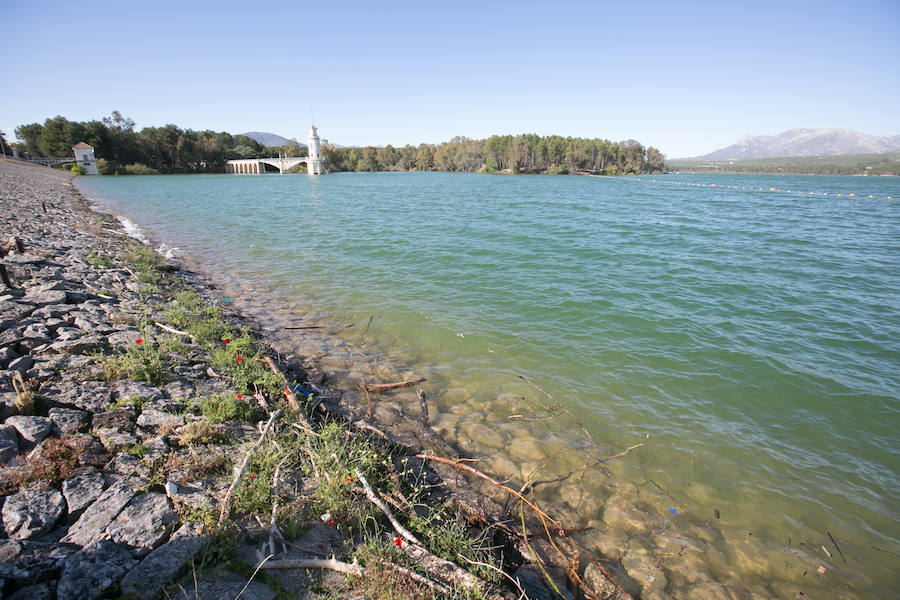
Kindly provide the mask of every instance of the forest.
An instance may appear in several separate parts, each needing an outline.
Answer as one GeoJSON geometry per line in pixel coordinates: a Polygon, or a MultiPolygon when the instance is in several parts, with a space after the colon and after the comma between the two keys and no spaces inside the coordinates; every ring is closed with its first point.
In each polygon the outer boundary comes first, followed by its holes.
{"type": "MultiPolygon", "coordinates": [[[[609,175],[662,172],[665,168],[665,156],[657,148],[645,147],[635,140],[616,142],[607,140],[524,134],[500,136],[479,140],[460,137],[438,144],[372,147],[338,147],[323,143],[323,154],[329,172],[354,171],[428,170],[485,173],[605,174],[609,175]]],[[[101,121],[75,122],[60,116],[16,128],[19,155],[69,157],[75,144],[83,140],[94,148],[100,174],[132,174],[225,172],[226,161],[236,159],[307,155],[307,148],[292,140],[280,147],[266,147],[249,137],[222,132],[185,130],[171,124],[160,127],[146,127],[136,132],[134,121],[116,111],[101,121]]]]}

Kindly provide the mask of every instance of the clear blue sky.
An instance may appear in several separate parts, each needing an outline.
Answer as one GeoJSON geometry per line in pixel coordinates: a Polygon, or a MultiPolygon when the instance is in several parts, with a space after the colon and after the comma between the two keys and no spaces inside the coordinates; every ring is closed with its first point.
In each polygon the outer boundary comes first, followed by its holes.
{"type": "Polygon", "coordinates": [[[900,0],[704,2],[319,2],[90,2],[4,2],[0,7],[4,52],[0,68],[0,129],[6,131],[59,114],[73,120],[101,119],[115,109],[136,120],[138,128],[173,123],[183,128],[232,132],[265,131],[305,140],[312,107],[322,137],[343,145],[379,145],[445,141],[457,135],[479,139],[494,134],[535,133],[636,140],[659,148],[669,157],[693,156],[726,146],[745,134],[774,134],[795,127],[842,127],[879,135],[900,135],[900,0]]]}

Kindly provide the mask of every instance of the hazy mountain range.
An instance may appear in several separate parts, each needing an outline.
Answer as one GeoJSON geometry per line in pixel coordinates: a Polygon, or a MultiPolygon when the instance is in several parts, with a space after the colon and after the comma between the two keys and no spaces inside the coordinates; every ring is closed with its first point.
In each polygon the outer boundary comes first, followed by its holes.
{"type": "MultiPolygon", "coordinates": [[[[273,133],[263,132],[257,132],[249,132],[238,134],[236,135],[242,135],[251,138],[267,147],[271,146],[276,147],[282,146],[290,140],[282,136],[273,133]]],[[[298,142],[299,145],[304,147],[308,144],[298,142]]]]}
{"type": "Polygon", "coordinates": [[[824,129],[794,129],[775,135],[747,135],[740,138],[732,145],[698,157],[698,159],[733,160],[765,158],[860,154],[870,154],[900,151],[900,135],[881,137],[847,129],[822,128],[824,129]]]}

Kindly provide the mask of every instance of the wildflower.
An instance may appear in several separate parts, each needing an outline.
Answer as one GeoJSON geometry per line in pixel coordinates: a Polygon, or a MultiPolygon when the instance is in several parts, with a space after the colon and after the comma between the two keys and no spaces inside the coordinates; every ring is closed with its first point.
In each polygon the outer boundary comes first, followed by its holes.
{"type": "Polygon", "coordinates": [[[256,478],[255,477],[255,474],[251,474],[253,473],[249,474],[249,478],[252,479],[256,478]]]}
{"type": "Polygon", "coordinates": [[[239,399],[239,400],[243,398],[242,394],[237,394],[237,399],[239,399]]]}
{"type": "Polygon", "coordinates": [[[226,339],[223,339],[221,340],[223,344],[226,344],[230,341],[226,339]]]}
{"type": "Polygon", "coordinates": [[[394,539],[394,543],[398,548],[402,546],[402,539],[399,535],[398,537],[394,539]]]}
{"type": "Polygon", "coordinates": [[[317,549],[324,549],[324,546],[321,544],[317,544],[317,549]]]}
{"type": "Polygon", "coordinates": [[[354,480],[354,478],[352,477],[345,477],[344,481],[347,482],[353,482],[354,480]]]}
{"type": "Polygon", "coordinates": [[[140,344],[144,341],[140,338],[136,340],[137,345],[138,344],[140,344]]]}
{"type": "Polygon", "coordinates": [[[329,525],[327,526],[335,526],[335,522],[334,519],[330,519],[327,524],[329,525]]]}
{"type": "Polygon", "coordinates": [[[243,360],[244,359],[240,356],[237,356],[236,359],[237,362],[242,362],[243,360]]]}

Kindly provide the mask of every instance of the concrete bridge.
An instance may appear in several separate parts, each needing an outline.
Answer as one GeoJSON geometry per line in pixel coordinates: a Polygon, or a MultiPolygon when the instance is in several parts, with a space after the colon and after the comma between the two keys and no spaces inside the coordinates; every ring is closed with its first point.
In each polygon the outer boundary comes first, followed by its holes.
{"type": "Polygon", "coordinates": [[[226,162],[226,172],[231,173],[254,174],[262,174],[270,170],[266,166],[271,166],[280,173],[284,173],[291,168],[303,163],[307,164],[307,171],[311,176],[325,173],[324,160],[321,155],[320,139],[318,135],[316,125],[311,125],[308,140],[308,157],[295,157],[261,158],[230,160],[226,162]]]}

